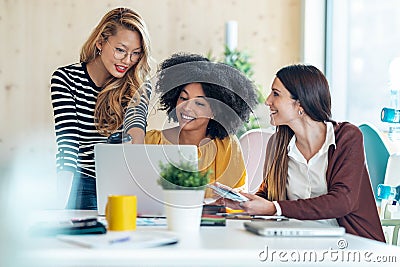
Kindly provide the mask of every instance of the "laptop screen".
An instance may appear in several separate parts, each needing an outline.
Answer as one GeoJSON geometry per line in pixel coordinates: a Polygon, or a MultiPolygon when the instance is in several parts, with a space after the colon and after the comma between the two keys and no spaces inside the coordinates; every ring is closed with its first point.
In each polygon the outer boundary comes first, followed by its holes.
{"type": "Polygon", "coordinates": [[[98,215],[104,215],[108,195],[136,195],[138,216],[165,216],[163,200],[162,188],[157,182],[160,170],[159,163],[186,161],[192,162],[197,167],[198,160],[197,147],[193,145],[154,145],[132,144],[96,144],[95,149],[96,182],[98,215]]]}

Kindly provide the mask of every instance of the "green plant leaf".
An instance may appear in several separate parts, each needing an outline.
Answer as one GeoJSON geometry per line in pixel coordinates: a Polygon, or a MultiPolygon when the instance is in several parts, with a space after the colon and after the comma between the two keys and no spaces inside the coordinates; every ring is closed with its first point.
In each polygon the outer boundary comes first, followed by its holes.
{"type": "Polygon", "coordinates": [[[158,182],[164,189],[173,190],[204,190],[205,186],[209,183],[209,176],[211,175],[211,171],[201,172],[197,170],[197,166],[193,166],[190,162],[182,161],[175,163],[168,163],[164,164],[160,162],[160,177],[158,182]]]}

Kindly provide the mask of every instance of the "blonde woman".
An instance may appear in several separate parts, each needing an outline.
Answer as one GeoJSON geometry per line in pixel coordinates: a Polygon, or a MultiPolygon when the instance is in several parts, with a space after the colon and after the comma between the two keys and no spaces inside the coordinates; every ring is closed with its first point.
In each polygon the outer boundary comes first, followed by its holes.
{"type": "Polygon", "coordinates": [[[58,185],[60,190],[59,195],[62,202],[66,203],[69,195],[67,208],[74,209],[97,209],[95,178],[94,145],[100,143],[106,143],[109,135],[119,133],[126,133],[130,135],[133,143],[143,143],[151,88],[149,84],[145,82],[148,78],[150,70],[150,41],[148,31],[145,23],[140,15],[134,11],[127,8],[116,8],[106,13],[84,44],[81,50],[79,63],[58,68],[54,73],[51,80],[51,93],[55,122],[55,129],[58,149],[57,156],[58,185]]]}

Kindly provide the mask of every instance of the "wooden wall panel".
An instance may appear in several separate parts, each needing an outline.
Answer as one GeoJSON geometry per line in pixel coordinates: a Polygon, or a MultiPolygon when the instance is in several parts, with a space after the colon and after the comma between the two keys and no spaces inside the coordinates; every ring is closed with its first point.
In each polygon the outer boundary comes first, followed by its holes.
{"type": "MultiPolygon", "coordinates": [[[[206,54],[211,51],[214,56],[221,57],[223,52],[225,22],[229,20],[238,20],[238,49],[247,51],[251,54],[255,69],[255,80],[265,88],[268,88],[277,69],[284,65],[300,61],[300,51],[301,0],[177,0],[161,1],[157,0],[103,1],[75,0],[0,0],[0,56],[0,168],[29,159],[44,159],[37,164],[46,164],[50,168],[42,171],[50,173],[54,168],[55,143],[54,139],[52,111],[50,103],[49,85],[51,73],[58,67],[78,61],[80,48],[94,26],[107,11],[114,7],[122,5],[135,9],[145,18],[151,34],[154,66],[174,52],[184,51],[206,54]]],[[[161,115],[157,114],[149,122],[150,129],[159,127],[161,115]]]]}

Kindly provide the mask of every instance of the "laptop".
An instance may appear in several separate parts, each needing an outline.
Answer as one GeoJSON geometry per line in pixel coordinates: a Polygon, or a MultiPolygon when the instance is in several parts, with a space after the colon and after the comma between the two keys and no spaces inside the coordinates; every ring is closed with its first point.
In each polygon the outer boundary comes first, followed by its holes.
{"type": "Polygon", "coordinates": [[[162,188],[157,182],[160,170],[159,166],[160,162],[164,163],[184,161],[192,162],[194,166],[198,167],[198,156],[197,147],[193,145],[154,145],[132,144],[96,144],[95,149],[96,186],[97,194],[97,209],[99,215],[105,215],[105,211],[108,195],[137,195],[137,212],[138,216],[147,217],[165,217],[162,188]]]}
{"type": "Polygon", "coordinates": [[[294,219],[287,220],[276,220],[254,221],[245,222],[244,225],[247,230],[254,233],[258,235],[272,237],[276,236],[287,237],[326,237],[341,236],[345,234],[345,230],[343,227],[339,227],[316,221],[311,221],[309,220],[305,221],[294,219]]]}

